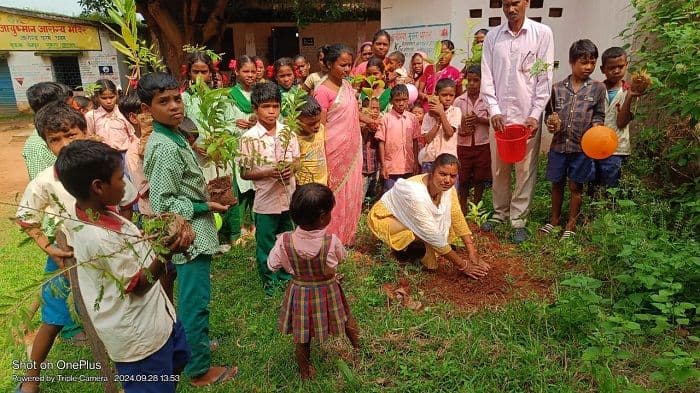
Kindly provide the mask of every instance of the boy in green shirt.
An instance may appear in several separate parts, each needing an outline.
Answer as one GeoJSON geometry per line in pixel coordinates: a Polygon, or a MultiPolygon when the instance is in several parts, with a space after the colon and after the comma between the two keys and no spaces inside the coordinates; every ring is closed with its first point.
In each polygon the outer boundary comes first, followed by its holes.
{"type": "Polygon", "coordinates": [[[237,373],[237,367],[212,367],[209,333],[209,303],[211,296],[211,286],[210,273],[212,256],[219,246],[212,212],[224,212],[230,207],[209,201],[205,180],[195,154],[178,128],[184,117],[184,107],[178,83],[171,74],[155,72],[141,77],[137,90],[141,102],[143,113],[150,113],[153,119],[153,131],[146,146],[144,161],[144,172],[150,184],[150,203],[154,213],[170,212],[178,214],[190,222],[197,236],[186,254],[176,254],[173,258],[176,268],[178,282],[178,311],[193,355],[184,370],[193,386],[206,386],[232,379],[237,373]]]}

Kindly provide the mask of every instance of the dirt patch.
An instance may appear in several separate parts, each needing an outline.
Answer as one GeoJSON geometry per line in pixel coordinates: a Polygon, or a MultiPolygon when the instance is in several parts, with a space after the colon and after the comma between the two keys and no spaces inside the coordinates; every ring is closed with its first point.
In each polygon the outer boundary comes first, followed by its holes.
{"type": "MultiPolygon", "coordinates": [[[[537,297],[547,297],[551,292],[551,283],[531,277],[527,272],[523,258],[512,255],[513,245],[502,245],[493,234],[479,234],[480,242],[479,247],[481,258],[491,266],[491,270],[487,276],[477,280],[470,279],[460,272],[447,260],[440,258],[438,271],[427,274],[427,278],[418,285],[425,294],[425,301],[429,303],[444,301],[454,304],[456,308],[466,311],[474,311],[484,308],[496,308],[514,300],[537,297]]],[[[459,250],[458,254],[468,257],[466,251],[459,250]]]]}
{"type": "Polygon", "coordinates": [[[28,181],[28,174],[21,153],[26,139],[33,129],[31,122],[27,120],[4,120],[0,122],[0,155],[3,161],[0,167],[0,200],[4,202],[15,203],[15,195],[22,193],[28,181]]]}

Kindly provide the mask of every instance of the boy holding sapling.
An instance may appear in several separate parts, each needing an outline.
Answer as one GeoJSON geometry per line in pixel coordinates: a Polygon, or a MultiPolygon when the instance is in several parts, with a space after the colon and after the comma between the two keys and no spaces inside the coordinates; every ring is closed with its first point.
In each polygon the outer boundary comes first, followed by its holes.
{"type": "MultiPolygon", "coordinates": [[[[63,260],[72,256],[71,252],[62,250],[52,243],[56,230],[63,232],[72,246],[73,242],[71,231],[66,229],[66,224],[76,217],[74,208],[75,200],[66,190],[56,177],[55,168],[53,165],[40,172],[27,186],[16,214],[17,222],[24,230],[48,256],[44,272],[52,277],[42,287],[42,303],[41,307],[42,321],[33,343],[30,360],[38,366],[27,370],[26,376],[32,379],[18,385],[16,392],[38,392],[39,385],[40,364],[45,361],[56,337],[65,325],[73,325],[67,301],[70,291],[68,280],[60,273],[64,266],[63,260]]],[[[54,101],[46,105],[36,113],[35,124],[39,135],[45,142],[51,152],[55,155],[75,140],[85,138],[87,126],[83,115],[62,101],[54,101]]],[[[125,180],[126,192],[122,194],[120,205],[122,216],[131,217],[131,207],[139,196],[131,183],[125,180]]]]}
{"type": "Polygon", "coordinates": [[[178,311],[193,355],[184,370],[193,386],[205,386],[230,380],[237,374],[237,368],[232,366],[211,366],[211,342],[209,336],[209,304],[211,296],[211,281],[210,277],[212,256],[219,247],[213,212],[225,212],[229,207],[209,200],[205,180],[195,154],[178,128],[184,117],[184,107],[177,80],[172,75],[161,72],[153,72],[140,78],[137,90],[143,111],[153,117],[153,131],[146,145],[144,161],[144,172],[150,184],[150,203],[154,213],[173,213],[181,216],[191,224],[196,235],[193,243],[186,253],[175,254],[172,259],[176,268],[178,284],[178,311]]]}
{"type": "Polygon", "coordinates": [[[629,124],[633,118],[632,106],[648,87],[650,83],[647,75],[640,73],[633,75],[632,86],[624,80],[629,62],[627,54],[623,48],[617,47],[612,47],[605,50],[602,55],[601,71],[606,77],[604,83],[607,89],[605,111],[605,126],[615,130],[618,137],[618,146],[616,152],[611,156],[602,160],[595,160],[595,184],[605,187],[617,187],[621,173],[621,166],[631,152],[631,148],[629,132],[629,124]]]}
{"type": "Polygon", "coordinates": [[[298,141],[293,132],[278,121],[281,107],[281,93],[274,83],[263,83],[254,86],[251,96],[251,102],[257,118],[257,123],[242,136],[241,143],[241,156],[239,160],[242,178],[253,181],[255,192],[254,209],[256,230],[256,254],[257,268],[267,295],[272,295],[276,286],[287,281],[291,276],[284,272],[274,273],[267,268],[267,257],[274,244],[278,234],[292,230],[292,223],[289,213],[290,198],[295,189],[295,170],[299,163],[300,154],[298,141]]]}
{"type": "Polygon", "coordinates": [[[592,180],[594,173],[593,160],[582,151],[581,140],[585,132],[593,126],[602,125],[605,120],[605,86],[600,82],[592,80],[590,76],[594,70],[598,55],[597,47],[587,38],[573,43],[569,51],[569,60],[572,71],[568,78],[554,84],[550,101],[546,109],[548,115],[546,125],[549,132],[553,133],[547,164],[546,177],[552,184],[551,221],[539,229],[542,234],[549,234],[560,224],[565,188],[567,181],[570,192],[569,216],[560,239],[573,238],[578,217],[583,201],[583,185],[592,180]]]}
{"type": "MultiPolygon", "coordinates": [[[[87,313],[109,356],[114,362],[125,392],[174,392],[181,373],[190,355],[183,328],[176,316],[174,307],[157,278],[166,271],[166,256],[156,255],[150,244],[133,223],[119,216],[111,207],[118,204],[125,192],[123,163],[120,152],[100,142],[84,140],[74,142],[62,150],[55,165],[58,177],[65,188],[75,199],[74,209],[79,222],[68,223],[67,227],[73,227],[73,241],[78,280],[87,313]]],[[[185,226],[178,226],[179,232],[162,234],[158,238],[167,252],[182,252],[189,247],[194,237],[192,230],[185,226]]]]}

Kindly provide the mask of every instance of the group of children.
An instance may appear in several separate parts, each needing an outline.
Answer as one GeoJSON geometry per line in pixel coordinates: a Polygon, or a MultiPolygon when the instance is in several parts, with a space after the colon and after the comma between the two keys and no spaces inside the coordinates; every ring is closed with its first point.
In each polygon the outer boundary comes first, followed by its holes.
{"type": "MultiPolygon", "coordinates": [[[[359,332],[334,271],[346,254],[340,239],[325,232],[335,203],[333,191],[328,188],[321,105],[310,95],[299,111],[300,134],[282,139],[282,98],[296,84],[311,92],[323,82],[329,69],[322,49],[319,56],[322,72],[309,75],[306,59],[279,58],[273,65],[274,82],[261,82],[261,65],[253,57],[242,56],[231,63],[237,79],[229,94],[234,104],[226,114],[231,132],[241,136],[240,156],[231,170],[237,204],[230,206],[210,201],[197,131],[204,121],[196,97],[189,88],[199,78],[210,83],[216,70],[206,53],[191,53],[185,70],[190,83],[184,88],[172,75],[155,71],[139,80],[137,91],[118,100],[116,87],[108,80],[97,81],[96,109],[77,110],[69,88],[53,82],[39,83],[27,91],[38,134],[28,140],[24,153],[31,179],[17,214],[18,221],[47,255],[46,272],[53,276],[43,289],[42,322],[30,357],[38,364],[45,360],[54,340],[63,327],[73,325],[66,301],[69,286],[61,274],[64,258],[76,257],[78,278],[88,315],[116,366],[126,391],[173,391],[182,369],[195,387],[228,381],[238,373],[235,366],[211,366],[211,353],[218,345],[209,335],[209,311],[212,256],[220,249],[214,213],[223,213],[233,242],[246,230],[255,232],[257,269],[267,294],[289,281],[279,321],[281,331],[293,334],[298,365],[303,379],[315,374],[309,362],[310,340],[344,332],[358,349],[359,332]],[[191,224],[194,236],[185,231],[169,244],[167,255],[159,255],[141,238],[139,228],[131,221],[134,209],[142,214],[175,213],[191,224]],[[65,233],[74,251],[58,249],[53,238],[56,229],[65,233]],[[173,304],[172,281],[178,277],[177,313],[173,304]],[[157,376],[146,384],[143,375],[157,376]],[[187,118],[195,127],[182,127],[187,118]]],[[[460,159],[459,185],[461,204],[465,208],[469,190],[474,188],[472,201],[479,202],[490,177],[489,112],[480,95],[481,68],[475,64],[464,69],[464,94],[452,78],[439,79],[426,107],[409,104],[408,73],[399,71],[404,55],[390,54],[387,62],[369,58],[363,74],[386,84],[356,86],[362,107],[363,172],[368,182],[380,175],[383,190],[389,190],[398,179],[429,171],[436,157],[446,152],[460,159]]],[[[569,55],[573,74],[554,86],[549,113],[558,112],[561,122],[545,122],[554,136],[546,176],[552,183],[552,220],[540,230],[549,234],[559,222],[565,182],[567,178],[572,195],[570,218],[563,236],[571,236],[581,203],[583,183],[595,181],[607,186],[616,186],[624,157],[629,154],[628,124],[631,119],[631,102],[643,92],[630,91],[624,80],[628,57],[621,48],[610,48],[602,54],[603,83],[590,80],[598,56],[596,46],[586,39],[573,44],[569,55]],[[580,139],[584,131],[596,124],[607,124],[621,135],[617,153],[608,159],[594,162],[581,152],[580,139]]],[[[27,371],[32,379],[17,386],[17,392],[37,392],[39,367],[27,371]]]]}

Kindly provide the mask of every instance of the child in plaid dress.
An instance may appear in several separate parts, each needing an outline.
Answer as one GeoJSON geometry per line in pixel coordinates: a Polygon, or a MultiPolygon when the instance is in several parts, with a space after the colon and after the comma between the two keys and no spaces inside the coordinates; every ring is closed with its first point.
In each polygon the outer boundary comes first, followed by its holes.
{"type": "Polygon", "coordinates": [[[310,364],[310,344],[312,336],[322,342],[330,336],[344,332],[355,349],[359,349],[359,330],[356,322],[351,315],[349,307],[336,276],[336,268],[339,262],[345,258],[346,252],[338,236],[326,234],[326,229],[331,219],[331,212],[336,202],[329,187],[316,183],[310,183],[301,186],[293,193],[290,206],[290,215],[297,227],[294,231],[281,234],[278,238],[268,257],[268,268],[274,272],[282,268],[293,276],[288,287],[283,301],[278,324],[280,331],[285,334],[292,334],[296,346],[295,355],[302,379],[314,378],[315,370],[310,364]]]}

